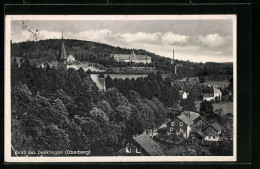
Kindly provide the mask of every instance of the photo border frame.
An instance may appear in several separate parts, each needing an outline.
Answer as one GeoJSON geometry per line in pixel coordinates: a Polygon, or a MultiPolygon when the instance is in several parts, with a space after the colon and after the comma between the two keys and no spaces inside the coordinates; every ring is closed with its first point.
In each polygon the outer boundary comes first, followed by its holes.
{"type": "MultiPolygon", "coordinates": [[[[238,79],[237,84],[237,88],[238,92],[237,101],[238,116],[237,121],[237,148],[238,146],[237,162],[214,163],[210,162],[203,163],[197,162],[194,164],[202,164],[205,166],[213,164],[217,166],[224,164],[224,165],[228,164],[234,166],[251,164],[251,112],[251,44],[250,29],[251,23],[249,18],[251,17],[250,12],[250,4],[207,4],[191,5],[187,4],[157,5],[122,5],[118,4],[112,5],[82,5],[78,6],[74,5],[65,5],[59,6],[59,10],[55,10],[56,5],[16,5],[4,5],[5,14],[55,14],[110,14],[151,14],[186,14],[226,14],[236,14],[237,16],[237,67],[238,67],[237,74],[238,79]],[[240,112],[249,112],[249,114],[242,113],[240,112]],[[145,10],[140,10],[145,7],[145,10]],[[123,9],[119,7],[124,7],[123,9]]],[[[179,167],[184,166],[188,166],[195,163],[194,162],[190,162],[183,164],[179,162],[174,162],[174,164],[168,162],[159,164],[164,165],[176,165],[179,167]]],[[[3,112],[1,115],[1,136],[4,128],[3,123],[3,112]]],[[[1,147],[1,154],[4,154],[3,147],[1,147]]],[[[3,98],[1,98],[1,105],[3,102],[3,98]]],[[[4,64],[3,60],[1,60],[1,64],[4,64]]],[[[1,164],[3,161],[1,157],[1,164]]]]}

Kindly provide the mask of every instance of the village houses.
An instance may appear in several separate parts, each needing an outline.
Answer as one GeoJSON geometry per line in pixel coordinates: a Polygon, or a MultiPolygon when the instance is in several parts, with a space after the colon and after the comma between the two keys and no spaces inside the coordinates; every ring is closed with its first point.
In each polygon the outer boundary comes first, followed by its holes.
{"type": "Polygon", "coordinates": [[[175,134],[180,136],[181,135],[185,139],[189,138],[191,135],[191,133],[194,133],[197,137],[206,141],[219,141],[222,127],[221,126],[218,122],[210,123],[203,117],[199,115],[200,114],[195,112],[189,111],[184,111],[178,116],[174,119],[167,122],[167,132],[168,136],[175,134]]]}

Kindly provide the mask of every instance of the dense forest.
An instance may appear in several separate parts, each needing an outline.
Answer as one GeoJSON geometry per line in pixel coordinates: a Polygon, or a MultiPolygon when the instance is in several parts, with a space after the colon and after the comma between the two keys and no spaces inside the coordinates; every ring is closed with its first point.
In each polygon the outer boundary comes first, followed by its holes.
{"type": "MultiPolygon", "coordinates": [[[[147,51],[140,49],[131,49],[116,47],[110,45],[94,42],[71,39],[64,40],[66,51],[68,55],[73,55],[77,61],[89,61],[94,63],[98,63],[108,68],[117,67],[132,67],[130,66],[141,67],[145,66],[152,67],[156,67],[157,69],[166,73],[173,73],[175,67],[171,63],[170,58],[163,57],[147,51]],[[118,62],[111,58],[109,54],[129,54],[133,51],[138,55],[149,55],[152,59],[152,63],[148,64],[138,63],[132,63],[118,62]]],[[[58,53],[60,45],[60,39],[48,39],[50,40],[30,41],[12,44],[12,57],[21,57],[31,59],[45,60],[49,62],[56,60],[58,53]]],[[[177,68],[177,78],[201,76],[209,76],[212,78],[222,79],[233,74],[233,67],[232,63],[197,63],[186,61],[176,60],[177,68]]]]}
{"type": "Polygon", "coordinates": [[[161,125],[165,120],[165,106],[155,97],[143,98],[136,92],[130,89],[128,94],[124,95],[115,88],[111,88],[104,92],[98,90],[96,86],[89,86],[85,79],[90,75],[82,69],[76,70],[72,69],[64,70],[57,70],[49,67],[43,68],[37,68],[32,66],[27,59],[20,67],[15,63],[12,64],[11,79],[12,128],[12,146],[14,150],[45,150],[55,150],[55,151],[67,149],[76,150],[91,150],[91,155],[111,155],[119,150],[126,142],[130,138],[135,134],[140,134],[146,129],[161,125]]]}

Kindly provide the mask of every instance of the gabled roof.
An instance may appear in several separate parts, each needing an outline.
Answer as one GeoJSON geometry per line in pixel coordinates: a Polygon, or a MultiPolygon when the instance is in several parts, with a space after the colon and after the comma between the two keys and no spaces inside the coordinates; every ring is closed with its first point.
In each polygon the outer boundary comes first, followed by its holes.
{"type": "Polygon", "coordinates": [[[152,156],[158,156],[165,155],[162,148],[151,138],[145,133],[142,134],[137,136],[138,137],[133,137],[133,138],[147,153],[152,156]]]}
{"type": "Polygon", "coordinates": [[[206,123],[207,125],[211,125],[210,124],[205,118],[201,116],[201,118],[200,119],[206,123]]]}
{"type": "Polygon", "coordinates": [[[197,130],[197,134],[201,136],[203,138],[207,136],[203,133],[203,132],[199,130],[198,132],[197,130]]]}
{"type": "Polygon", "coordinates": [[[190,117],[189,118],[194,121],[195,120],[199,117],[200,117],[200,114],[195,112],[191,112],[190,110],[189,114],[190,112],[190,117]]]}
{"type": "Polygon", "coordinates": [[[188,117],[185,115],[183,114],[176,117],[178,118],[187,125],[193,125],[194,122],[188,117]]]}
{"type": "Polygon", "coordinates": [[[221,93],[221,91],[217,88],[214,87],[214,89],[213,87],[214,93],[221,93]]]}
{"type": "Polygon", "coordinates": [[[189,111],[184,111],[183,114],[184,114],[192,120],[194,121],[195,120],[199,117],[200,117],[200,114],[195,112],[189,111]]]}
{"type": "Polygon", "coordinates": [[[219,130],[220,132],[222,128],[221,125],[217,122],[215,122],[211,124],[212,128],[216,129],[215,130],[219,132],[219,130]]]}

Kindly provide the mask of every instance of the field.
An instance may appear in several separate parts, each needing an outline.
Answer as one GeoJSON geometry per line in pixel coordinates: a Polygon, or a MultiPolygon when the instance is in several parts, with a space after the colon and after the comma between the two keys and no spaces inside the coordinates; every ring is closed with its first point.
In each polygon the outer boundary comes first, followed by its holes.
{"type": "Polygon", "coordinates": [[[132,79],[132,78],[137,79],[139,77],[145,77],[148,75],[146,74],[104,74],[106,76],[108,75],[113,79],[117,78],[120,79],[118,78],[125,79],[127,78],[132,79]]]}
{"type": "Polygon", "coordinates": [[[77,70],[81,67],[86,71],[89,69],[92,71],[99,72],[104,72],[105,70],[98,69],[98,68],[93,66],[89,66],[89,63],[83,63],[79,64],[70,65],[66,66],[69,68],[73,68],[77,70]]]}
{"type": "MultiPolygon", "coordinates": [[[[232,113],[233,115],[233,102],[226,102],[222,103],[213,103],[214,110],[221,108],[223,110],[222,112],[223,114],[232,113]]],[[[198,111],[199,111],[200,105],[200,101],[196,101],[195,103],[197,110],[198,111]]]]}
{"type": "Polygon", "coordinates": [[[221,108],[223,110],[222,113],[227,114],[228,113],[232,113],[233,115],[233,102],[227,102],[223,103],[213,103],[214,110],[217,109],[221,108]]]}

